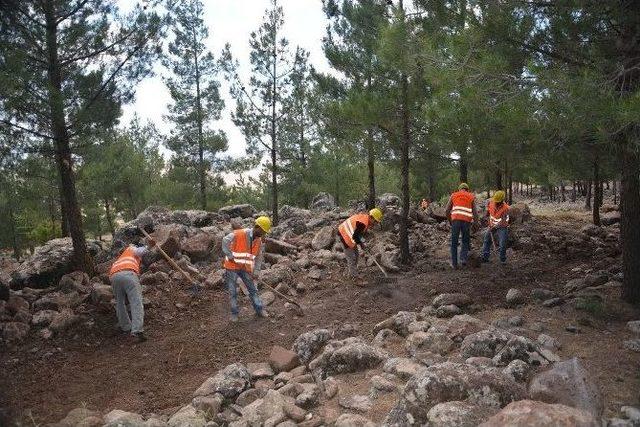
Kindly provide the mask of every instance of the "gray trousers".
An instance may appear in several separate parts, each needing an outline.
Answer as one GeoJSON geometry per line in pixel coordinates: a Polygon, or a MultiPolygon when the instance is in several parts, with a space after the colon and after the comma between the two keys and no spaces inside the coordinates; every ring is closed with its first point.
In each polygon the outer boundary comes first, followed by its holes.
{"type": "Polygon", "coordinates": [[[347,267],[349,276],[353,278],[358,276],[358,270],[357,266],[359,257],[359,251],[357,246],[352,249],[346,246],[345,246],[343,250],[347,263],[347,267]]]}
{"type": "Polygon", "coordinates": [[[143,332],[144,312],[142,296],[142,288],[140,284],[138,275],[131,271],[121,271],[113,275],[110,279],[114,296],[116,300],[116,312],[119,326],[121,330],[133,333],[143,332]],[[130,318],[125,303],[128,300],[131,313],[131,320],[130,318]]]}

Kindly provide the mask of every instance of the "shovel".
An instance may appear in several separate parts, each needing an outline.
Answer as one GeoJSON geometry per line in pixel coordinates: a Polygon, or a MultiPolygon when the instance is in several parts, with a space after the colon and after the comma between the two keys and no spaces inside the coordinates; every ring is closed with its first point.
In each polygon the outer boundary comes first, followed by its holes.
{"type": "MultiPolygon", "coordinates": [[[[177,271],[182,274],[185,279],[192,285],[190,291],[193,296],[197,296],[201,292],[202,288],[196,281],[175,262],[160,246],[156,245],[157,249],[169,264],[177,271]]],[[[143,234],[147,239],[153,239],[142,227],[138,227],[143,234]]]]}
{"type": "Polygon", "coordinates": [[[389,275],[386,271],[376,259],[377,258],[368,251],[361,247],[364,253],[365,253],[373,260],[375,264],[378,268],[383,274],[385,278],[385,282],[389,283],[390,282],[395,282],[397,279],[397,277],[393,277],[389,275]]]}

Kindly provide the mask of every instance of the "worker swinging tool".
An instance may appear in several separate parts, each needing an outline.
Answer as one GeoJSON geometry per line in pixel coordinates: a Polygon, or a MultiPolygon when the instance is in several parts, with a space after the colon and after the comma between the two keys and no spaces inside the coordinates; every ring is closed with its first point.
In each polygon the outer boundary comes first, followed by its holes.
{"type": "Polygon", "coordinates": [[[347,261],[348,275],[359,285],[363,284],[357,281],[358,275],[357,265],[359,256],[359,247],[364,250],[364,240],[363,235],[374,226],[382,221],[383,215],[382,211],[378,208],[374,208],[367,213],[361,213],[353,215],[348,218],[339,225],[338,230],[343,246],[343,250],[347,261]]]}
{"type": "Polygon", "coordinates": [[[492,244],[495,251],[495,242],[498,241],[498,249],[500,261],[503,266],[506,262],[506,249],[508,237],[509,215],[510,206],[504,202],[505,196],[504,191],[497,191],[488,203],[487,211],[488,223],[488,227],[485,233],[484,238],[482,254],[482,261],[486,263],[489,260],[492,244]]]}
{"type": "Polygon", "coordinates": [[[460,234],[462,238],[462,246],[459,257],[459,260],[462,266],[466,265],[470,248],[471,226],[477,219],[475,200],[475,195],[470,191],[467,183],[461,183],[456,192],[452,193],[446,208],[446,215],[450,222],[451,226],[451,242],[450,246],[451,256],[451,265],[453,269],[458,269],[458,245],[460,234]]]}

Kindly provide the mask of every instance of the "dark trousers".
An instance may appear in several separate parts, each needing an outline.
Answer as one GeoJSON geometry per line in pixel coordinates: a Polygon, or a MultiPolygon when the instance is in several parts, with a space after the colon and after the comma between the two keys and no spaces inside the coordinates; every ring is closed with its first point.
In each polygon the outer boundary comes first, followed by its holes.
{"type": "Polygon", "coordinates": [[[460,233],[462,236],[462,245],[460,253],[460,261],[462,264],[466,264],[468,257],[468,253],[470,249],[470,234],[471,222],[457,220],[453,220],[451,224],[451,261],[453,266],[458,266],[458,248],[460,233]]]}

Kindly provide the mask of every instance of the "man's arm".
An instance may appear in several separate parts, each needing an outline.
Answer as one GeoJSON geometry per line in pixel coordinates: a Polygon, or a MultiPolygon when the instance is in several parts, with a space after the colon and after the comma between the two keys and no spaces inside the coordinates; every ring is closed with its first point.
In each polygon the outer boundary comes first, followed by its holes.
{"type": "Polygon", "coordinates": [[[231,246],[234,240],[235,236],[233,232],[231,232],[224,237],[222,241],[222,250],[224,254],[229,260],[233,260],[234,259],[233,254],[231,250],[231,246]]]}
{"type": "Polygon", "coordinates": [[[452,203],[452,199],[450,197],[449,200],[446,206],[445,215],[448,220],[451,221],[451,213],[453,205],[452,203]]]}
{"type": "Polygon", "coordinates": [[[264,241],[260,246],[260,250],[254,261],[253,275],[256,276],[258,275],[261,269],[263,262],[264,258],[265,246],[264,241]]]}
{"type": "Polygon", "coordinates": [[[363,236],[366,230],[366,225],[362,223],[358,222],[356,224],[356,229],[354,230],[353,239],[358,245],[363,246],[364,242],[363,236]]]}

